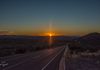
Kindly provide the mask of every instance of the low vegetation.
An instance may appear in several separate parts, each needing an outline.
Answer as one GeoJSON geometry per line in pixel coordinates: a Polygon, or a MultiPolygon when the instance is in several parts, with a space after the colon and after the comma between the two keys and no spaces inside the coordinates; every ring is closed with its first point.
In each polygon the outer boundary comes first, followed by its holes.
{"type": "Polygon", "coordinates": [[[9,56],[10,55],[21,54],[25,53],[32,52],[44,49],[53,48],[61,46],[66,44],[66,41],[61,39],[58,38],[60,37],[53,37],[52,40],[52,44],[49,44],[49,37],[43,36],[33,36],[35,37],[31,36],[33,37],[29,36],[3,36],[1,37],[0,38],[0,57],[9,56]]]}

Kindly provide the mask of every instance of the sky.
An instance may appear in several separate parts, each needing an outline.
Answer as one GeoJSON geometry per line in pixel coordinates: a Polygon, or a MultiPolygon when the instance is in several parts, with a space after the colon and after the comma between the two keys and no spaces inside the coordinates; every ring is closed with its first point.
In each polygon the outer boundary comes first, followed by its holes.
{"type": "Polygon", "coordinates": [[[81,35],[93,32],[100,32],[100,0],[0,0],[0,34],[9,34],[26,35],[41,35],[50,32],[50,26],[51,28],[51,32],[52,32],[59,35],[81,35]]]}

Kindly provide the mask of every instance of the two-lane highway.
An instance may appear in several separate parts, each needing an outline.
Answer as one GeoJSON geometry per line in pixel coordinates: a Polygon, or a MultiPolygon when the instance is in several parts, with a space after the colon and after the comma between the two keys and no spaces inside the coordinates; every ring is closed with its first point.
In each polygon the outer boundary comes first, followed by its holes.
{"type": "Polygon", "coordinates": [[[62,56],[64,52],[65,48],[64,46],[61,47],[49,49],[47,49],[33,53],[31,53],[23,55],[19,55],[19,57],[17,54],[17,56],[5,58],[5,59],[8,63],[8,66],[4,67],[3,70],[59,70],[59,63],[62,56]]]}

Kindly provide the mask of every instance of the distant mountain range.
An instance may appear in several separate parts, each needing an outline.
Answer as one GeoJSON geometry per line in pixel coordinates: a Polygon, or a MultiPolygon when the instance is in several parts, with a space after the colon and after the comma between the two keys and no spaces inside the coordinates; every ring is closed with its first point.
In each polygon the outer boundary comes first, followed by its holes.
{"type": "MultiPolygon", "coordinates": [[[[25,40],[23,41],[27,40],[25,41],[30,40],[35,40],[48,39],[50,37],[46,36],[30,36],[18,35],[0,35],[0,39],[1,41],[6,40],[25,40]]],[[[52,36],[53,39],[60,40],[65,40],[69,41],[70,40],[77,39],[79,37],[73,36],[52,36]]]]}

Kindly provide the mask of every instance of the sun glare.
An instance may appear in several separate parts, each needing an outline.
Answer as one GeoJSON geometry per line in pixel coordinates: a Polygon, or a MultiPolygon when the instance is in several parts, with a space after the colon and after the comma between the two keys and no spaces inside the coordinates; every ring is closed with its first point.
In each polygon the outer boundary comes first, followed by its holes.
{"type": "Polygon", "coordinates": [[[50,36],[52,36],[51,32],[49,35],[50,36]]]}
{"type": "Polygon", "coordinates": [[[56,35],[53,33],[45,33],[46,36],[51,36],[49,37],[54,36],[56,35]]]}

